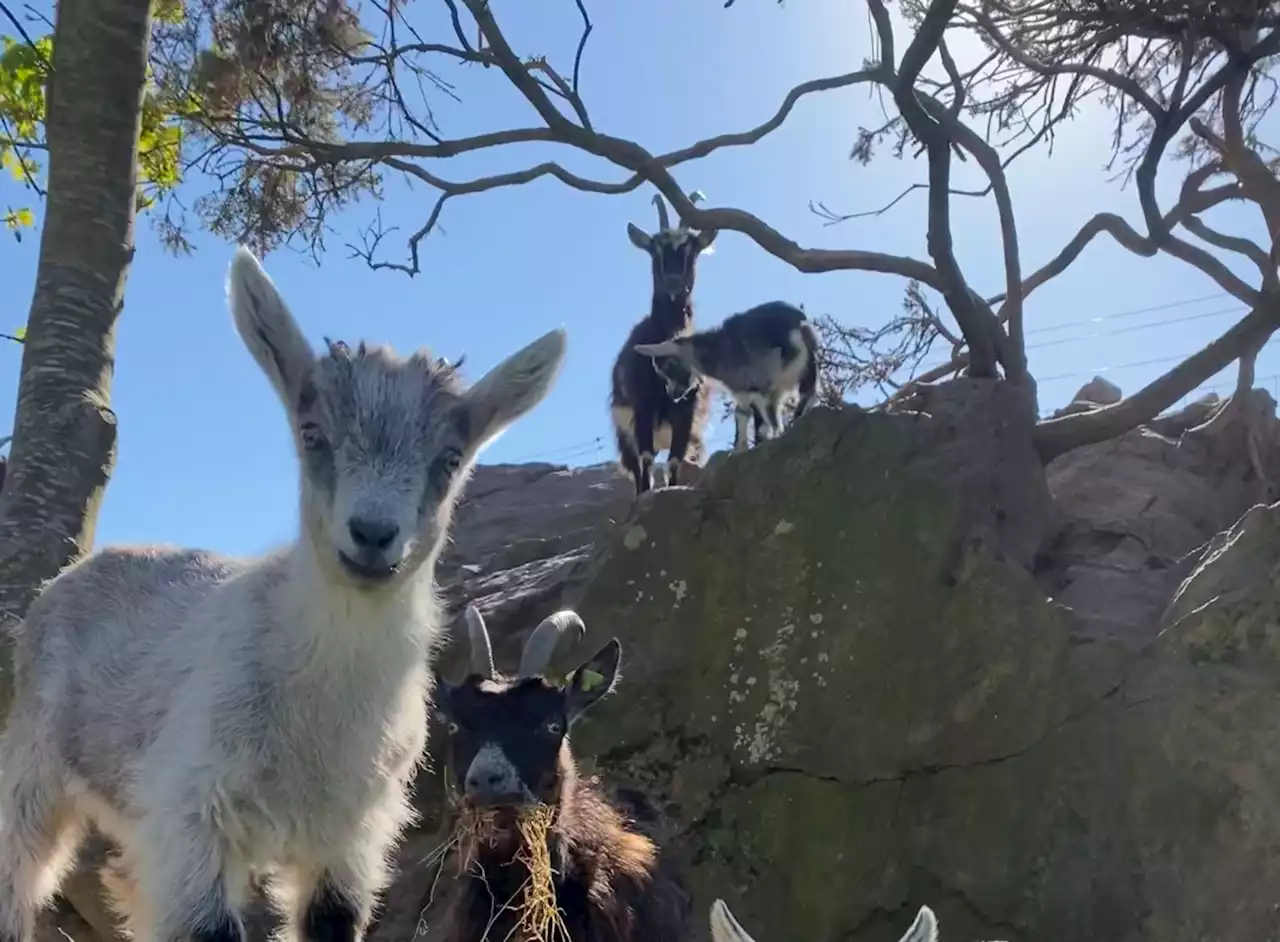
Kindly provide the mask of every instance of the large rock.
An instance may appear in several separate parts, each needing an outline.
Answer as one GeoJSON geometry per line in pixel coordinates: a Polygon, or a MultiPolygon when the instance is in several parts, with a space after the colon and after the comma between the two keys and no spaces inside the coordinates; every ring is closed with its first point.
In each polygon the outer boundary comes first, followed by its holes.
{"type": "MultiPolygon", "coordinates": [[[[624,642],[622,688],[574,729],[581,763],[614,785],[646,788],[664,806],[667,847],[687,868],[696,899],[694,939],[705,940],[708,903],[719,895],[763,942],[816,937],[865,942],[896,941],[922,903],[939,913],[943,942],[979,939],[1139,942],[1274,938],[1278,919],[1269,887],[1280,877],[1280,814],[1271,793],[1280,772],[1280,506],[1254,506],[1268,491],[1240,443],[1280,440],[1273,412],[1237,441],[1230,426],[1201,427],[1217,408],[1198,404],[1111,442],[1074,450],[1042,469],[1031,442],[1033,406],[1013,387],[965,379],[925,389],[886,412],[815,409],[780,439],[741,455],[717,455],[696,485],[659,491],[638,500],[612,464],[576,469],[547,465],[482,466],[470,483],[439,575],[452,618],[471,600],[487,614],[499,663],[511,667],[532,625],[559,606],[575,605],[590,626],[586,642],[557,656],[557,669],[572,667],[613,634],[624,642]]],[[[375,942],[441,942],[441,914],[454,888],[441,769],[422,774],[415,798],[423,817],[398,852],[399,873],[371,935],[375,942]]],[[[454,642],[441,655],[441,671],[460,673],[466,650],[454,642]]],[[[41,928],[84,935],[69,916],[41,928]]]]}
{"type": "Polygon", "coordinates": [[[1246,398],[1248,425],[1229,420],[1208,422],[1221,407],[1217,400],[1202,399],[1118,438],[1071,451],[1057,458],[1048,468],[1048,482],[1063,525],[1040,561],[1039,578],[1047,593],[1074,611],[1081,632],[1091,637],[1116,639],[1136,650],[1152,642],[1160,627],[1160,618],[1175,588],[1189,573],[1206,542],[1233,523],[1256,501],[1271,499],[1273,483],[1257,474],[1258,454],[1265,469],[1280,459],[1280,431],[1271,397],[1261,389],[1246,398]]]}
{"type": "MultiPolygon", "coordinates": [[[[1273,640],[1280,508],[1256,510],[1199,558],[1201,539],[1248,489],[1213,496],[1177,458],[1177,443],[1138,432],[1051,469],[1057,508],[1030,445],[1030,408],[1007,388],[967,380],[934,391],[908,415],[815,410],[780,440],[718,462],[698,487],[660,491],[635,503],[621,491],[619,520],[540,604],[525,606],[519,621],[494,620],[500,661],[511,665],[526,629],[554,606],[574,603],[590,627],[586,643],[559,655],[557,667],[568,668],[613,634],[625,644],[621,690],[575,729],[574,745],[585,766],[617,785],[646,787],[666,807],[670,851],[687,867],[696,898],[694,938],[705,938],[707,906],[720,895],[759,939],[840,938],[862,942],[896,940],[922,903],[938,911],[944,941],[984,938],[1172,942],[1273,937],[1277,918],[1267,886],[1280,877],[1280,817],[1271,794],[1280,768],[1280,699],[1273,640]],[[1183,574],[1140,606],[1153,623],[1140,644],[1122,632],[1099,630],[1098,613],[1072,596],[1083,617],[1041,587],[1055,546],[1082,546],[1109,527],[1124,527],[1106,557],[1136,529],[1161,558],[1189,553],[1183,574]],[[1169,505],[1154,515],[1145,497],[1126,498],[1122,480],[1141,483],[1169,505]]],[[[418,797],[425,821],[407,842],[377,939],[440,939],[440,912],[450,896],[452,864],[437,860],[448,829],[437,770],[422,776],[418,797]]]]}

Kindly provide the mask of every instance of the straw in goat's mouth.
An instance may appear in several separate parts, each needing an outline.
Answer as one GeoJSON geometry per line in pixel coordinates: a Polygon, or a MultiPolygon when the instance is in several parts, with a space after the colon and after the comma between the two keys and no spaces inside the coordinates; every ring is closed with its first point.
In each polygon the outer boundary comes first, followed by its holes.
{"type": "MultiPolygon", "coordinates": [[[[503,909],[513,909],[519,916],[513,933],[522,942],[569,942],[569,933],[557,904],[549,840],[550,831],[554,821],[554,811],[550,805],[538,804],[515,812],[515,825],[520,845],[514,859],[525,866],[528,876],[516,895],[503,905],[503,909]]],[[[474,850],[483,843],[493,848],[502,838],[497,821],[504,811],[491,809],[467,809],[461,817],[459,838],[464,851],[458,859],[476,866],[474,850]]]]}

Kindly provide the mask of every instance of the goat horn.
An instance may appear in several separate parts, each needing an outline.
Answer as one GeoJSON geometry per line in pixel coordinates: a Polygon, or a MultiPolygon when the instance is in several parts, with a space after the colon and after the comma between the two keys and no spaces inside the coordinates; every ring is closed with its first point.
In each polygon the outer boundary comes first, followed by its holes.
{"type": "Polygon", "coordinates": [[[577,634],[577,639],[581,639],[585,634],[585,623],[573,610],[563,610],[546,617],[532,632],[525,644],[518,670],[518,676],[522,678],[531,677],[542,673],[549,663],[558,643],[565,632],[571,629],[577,634]]]}
{"type": "Polygon", "coordinates": [[[468,605],[465,614],[469,632],[471,664],[472,672],[491,679],[495,672],[490,639],[483,619],[478,609],[473,605],[468,605]]]}
{"type": "Polygon", "coordinates": [[[755,942],[752,938],[734,917],[727,905],[720,899],[716,899],[713,903],[710,915],[711,935],[713,942],[755,942]]]}
{"type": "Polygon", "coordinates": [[[659,231],[664,231],[670,228],[666,204],[661,194],[658,193],[653,196],[653,201],[657,208],[659,220],[659,231]]]}

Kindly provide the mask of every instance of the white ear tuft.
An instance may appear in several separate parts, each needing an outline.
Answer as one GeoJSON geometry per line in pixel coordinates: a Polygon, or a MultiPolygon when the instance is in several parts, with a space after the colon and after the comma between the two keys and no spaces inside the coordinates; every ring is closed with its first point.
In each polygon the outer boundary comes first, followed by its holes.
{"type": "Polygon", "coordinates": [[[274,284],[251,251],[240,245],[234,254],[229,271],[227,285],[228,301],[235,325],[244,343],[275,388],[286,408],[292,409],[303,376],[314,361],[314,355],[274,284]]]}
{"type": "Polygon", "coordinates": [[[564,329],[558,328],[541,337],[503,361],[473,385],[465,394],[469,443],[472,458],[511,424],[535,407],[549,392],[562,364],[567,346],[567,337],[564,329]]]}

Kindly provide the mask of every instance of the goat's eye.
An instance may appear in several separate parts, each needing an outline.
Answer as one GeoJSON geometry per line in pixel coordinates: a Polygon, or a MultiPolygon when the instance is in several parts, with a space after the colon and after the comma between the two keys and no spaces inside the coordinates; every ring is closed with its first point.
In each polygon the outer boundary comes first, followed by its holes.
{"type": "Polygon", "coordinates": [[[462,454],[457,449],[449,449],[438,458],[433,469],[437,480],[442,483],[447,483],[457,473],[462,461],[462,454]]]}
{"type": "Polygon", "coordinates": [[[447,733],[451,735],[459,731],[459,725],[455,722],[446,714],[438,711],[435,716],[437,722],[443,724],[447,733]]]}
{"type": "Polygon", "coordinates": [[[326,440],[318,424],[311,422],[303,422],[300,427],[300,435],[304,448],[308,450],[316,450],[321,449],[327,446],[326,440]]]}
{"type": "Polygon", "coordinates": [[[552,735],[560,735],[563,731],[563,724],[556,719],[545,724],[545,728],[548,733],[552,735]]]}

